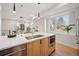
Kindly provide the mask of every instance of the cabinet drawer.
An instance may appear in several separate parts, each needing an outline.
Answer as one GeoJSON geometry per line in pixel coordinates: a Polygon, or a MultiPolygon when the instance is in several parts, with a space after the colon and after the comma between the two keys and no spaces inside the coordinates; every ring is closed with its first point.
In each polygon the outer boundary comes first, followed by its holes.
{"type": "Polygon", "coordinates": [[[4,56],[25,56],[26,52],[25,54],[26,49],[25,48],[17,51],[15,51],[10,53],[4,56]]]}
{"type": "Polygon", "coordinates": [[[16,55],[23,54],[21,51],[27,50],[26,49],[26,45],[21,45],[7,49],[0,51],[0,56],[2,56],[14,54],[16,55]],[[15,53],[19,52],[18,53],[18,54],[15,53]],[[23,50],[23,49],[24,49],[25,50],[23,50]]]}

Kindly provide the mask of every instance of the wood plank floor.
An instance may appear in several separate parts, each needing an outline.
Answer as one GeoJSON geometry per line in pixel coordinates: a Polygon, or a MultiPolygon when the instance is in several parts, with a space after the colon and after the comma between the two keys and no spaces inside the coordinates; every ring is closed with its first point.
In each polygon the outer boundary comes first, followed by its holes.
{"type": "Polygon", "coordinates": [[[79,51],[78,50],[71,47],[69,47],[59,43],[56,43],[56,49],[54,53],[51,55],[58,56],[78,56],[79,55],[79,51]]]}

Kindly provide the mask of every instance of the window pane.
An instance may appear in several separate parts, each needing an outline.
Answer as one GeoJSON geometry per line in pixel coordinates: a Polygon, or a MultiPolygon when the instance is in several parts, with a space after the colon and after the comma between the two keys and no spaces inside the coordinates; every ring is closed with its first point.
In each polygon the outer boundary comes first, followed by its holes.
{"type": "Polygon", "coordinates": [[[63,16],[62,16],[64,20],[66,25],[70,24],[69,23],[69,15],[65,15],[63,16]]]}

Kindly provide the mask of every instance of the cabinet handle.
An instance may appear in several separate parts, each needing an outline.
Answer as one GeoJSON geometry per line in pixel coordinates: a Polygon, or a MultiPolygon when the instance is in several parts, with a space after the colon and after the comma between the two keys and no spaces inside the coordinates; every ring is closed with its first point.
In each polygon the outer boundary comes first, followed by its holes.
{"type": "Polygon", "coordinates": [[[42,41],[40,39],[40,44],[42,44],[42,41]]]}

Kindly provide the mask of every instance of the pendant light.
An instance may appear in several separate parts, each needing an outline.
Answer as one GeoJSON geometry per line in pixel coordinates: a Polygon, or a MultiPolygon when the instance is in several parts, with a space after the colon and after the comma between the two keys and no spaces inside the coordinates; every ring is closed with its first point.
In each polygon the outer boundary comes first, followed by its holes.
{"type": "Polygon", "coordinates": [[[40,19],[39,7],[39,4],[41,3],[37,3],[38,5],[38,11],[37,18],[40,19]]]}
{"type": "Polygon", "coordinates": [[[35,16],[31,19],[40,19],[39,7],[40,3],[37,3],[37,8],[38,6],[37,11],[37,16],[35,16]]]}
{"type": "Polygon", "coordinates": [[[16,12],[15,2],[13,5],[13,13],[17,13],[16,12]]]}
{"type": "Polygon", "coordinates": [[[40,13],[38,12],[37,18],[40,19],[40,13]]]}

